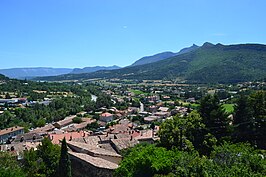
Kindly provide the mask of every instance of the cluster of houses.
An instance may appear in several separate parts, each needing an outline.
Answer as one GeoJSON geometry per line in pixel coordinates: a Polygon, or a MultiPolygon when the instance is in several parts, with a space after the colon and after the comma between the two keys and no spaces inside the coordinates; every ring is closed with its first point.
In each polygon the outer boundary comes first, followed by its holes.
{"type": "MultiPolygon", "coordinates": [[[[72,169],[74,175],[85,174],[88,176],[112,176],[114,170],[118,167],[121,160],[122,160],[121,151],[134,146],[142,142],[153,143],[159,139],[157,135],[159,128],[157,125],[154,129],[136,130],[136,126],[132,122],[127,119],[118,119],[117,123],[100,132],[92,132],[85,129],[87,125],[97,121],[90,118],[82,118],[82,123],[79,124],[73,123],[73,119],[78,116],[74,115],[66,118],[53,124],[48,124],[41,128],[37,128],[27,133],[24,133],[24,127],[13,127],[6,129],[0,131],[0,151],[7,151],[11,153],[19,159],[23,158],[23,152],[32,148],[36,149],[41,142],[44,136],[48,137],[53,144],[60,144],[62,139],[66,138],[73,168],[72,169]]],[[[106,112],[101,114],[99,121],[108,122],[115,120],[113,114],[106,112]]]]}
{"type": "MultiPolygon", "coordinates": [[[[140,102],[140,107],[129,106],[124,110],[119,110],[115,107],[108,109],[104,107],[92,114],[98,115],[97,121],[96,119],[88,118],[86,112],[82,112],[75,115],[71,115],[62,120],[59,121],[52,124],[48,124],[43,127],[34,129],[27,133],[24,133],[24,127],[13,127],[0,131],[0,151],[8,151],[16,156],[20,159],[24,151],[33,148],[35,150],[40,143],[43,137],[48,137],[52,143],[60,145],[63,138],[66,138],[72,165],[72,169],[74,176],[83,176],[87,173],[87,176],[104,177],[112,176],[113,172],[119,165],[122,159],[121,152],[140,143],[154,143],[159,140],[158,134],[159,126],[151,126],[152,123],[161,122],[176,114],[187,115],[187,108],[180,106],[175,106],[170,109],[162,103],[161,99],[168,100],[169,104],[173,105],[169,96],[165,95],[162,98],[155,94],[153,95],[148,95],[143,98],[144,104],[140,102]],[[94,132],[87,129],[88,125],[96,122],[100,127],[94,132]],[[132,119],[135,117],[141,117],[144,122],[136,122],[132,119]],[[75,117],[80,117],[81,121],[80,123],[74,123],[75,117]]],[[[135,97],[135,94],[131,92],[120,92],[120,96],[115,91],[108,90],[104,92],[110,95],[114,102],[132,101],[135,97]]]]}

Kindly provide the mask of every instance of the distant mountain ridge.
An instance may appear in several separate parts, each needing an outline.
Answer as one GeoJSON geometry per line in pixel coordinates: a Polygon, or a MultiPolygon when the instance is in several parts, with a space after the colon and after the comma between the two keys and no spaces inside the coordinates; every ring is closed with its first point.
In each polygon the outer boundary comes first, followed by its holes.
{"type": "Polygon", "coordinates": [[[95,72],[101,70],[109,70],[120,69],[121,67],[114,65],[112,66],[106,66],[108,67],[102,66],[87,67],[80,69],[81,68],[77,68],[73,69],[73,71],[69,74],[75,74],[88,73],[95,72]]]}
{"type": "Polygon", "coordinates": [[[78,80],[98,78],[112,79],[111,78],[143,80],[160,80],[164,79],[176,81],[179,80],[187,82],[206,83],[232,83],[264,79],[266,78],[266,45],[260,44],[246,44],[228,45],[205,43],[201,46],[194,50],[159,61],[142,65],[133,66],[109,71],[99,71],[85,74],[65,75],[54,77],[37,78],[37,80],[51,80],[55,81],[66,80],[78,80]]]}
{"type": "Polygon", "coordinates": [[[176,53],[171,52],[167,51],[169,52],[164,52],[156,54],[151,56],[147,56],[140,59],[135,62],[131,65],[129,66],[134,66],[146,64],[152,63],[166,59],[172,57],[186,53],[194,50],[198,48],[200,46],[198,46],[194,44],[190,47],[189,47],[182,49],[178,52],[176,53]]]}
{"type": "Polygon", "coordinates": [[[164,52],[150,56],[147,56],[140,59],[135,62],[131,65],[129,66],[136,66],[140,65],[147,64],[155,62],[166,59],[172,57],[176,55],[176,53],[170,52],[164,52]]]}
{"type": "Polygon", "coordinates": [[[66,68],[60,68],[42,67],[33,67],[31,68],[16,68],[4,69],[0,69],[0,74],[2,74],[10,78],[22,79],[36,77],[50,76],[54,76],[71,73],[72,69],[66,68]]]}

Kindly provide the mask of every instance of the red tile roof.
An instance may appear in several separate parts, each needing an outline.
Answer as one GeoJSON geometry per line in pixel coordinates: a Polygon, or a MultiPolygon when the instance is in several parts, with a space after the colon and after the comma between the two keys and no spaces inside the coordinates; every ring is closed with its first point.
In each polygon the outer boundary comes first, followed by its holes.
{"type": "Polygon", "coordinates": [[[70,139],[79,138],[85,137],[89,135],[89,133],[84,131],[79,131],[81,132],[72,132],[60,134],[52,134],[52,133],[48,135],[50,140],[51,140],[53,144],[60,144],[60,141],[63,140],[64,136],[68,142],[70,139]]]}

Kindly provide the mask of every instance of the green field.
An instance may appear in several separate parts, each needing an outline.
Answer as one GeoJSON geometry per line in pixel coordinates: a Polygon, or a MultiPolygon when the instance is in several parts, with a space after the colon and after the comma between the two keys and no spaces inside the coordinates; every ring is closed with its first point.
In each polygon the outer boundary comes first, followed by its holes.
{"type": "Polygon", "coordinates": [[[223,109],[224,107],[227,113],[232,113],[234,110],[234,104],[223,104],[223,109]]]}
{"type": "Polygon", "coordinates": [[[144,94],[144,95],[148,94],[139,90],[128,90],[131,92],[135,94],[135,95],[139,95],[144,94]]]}

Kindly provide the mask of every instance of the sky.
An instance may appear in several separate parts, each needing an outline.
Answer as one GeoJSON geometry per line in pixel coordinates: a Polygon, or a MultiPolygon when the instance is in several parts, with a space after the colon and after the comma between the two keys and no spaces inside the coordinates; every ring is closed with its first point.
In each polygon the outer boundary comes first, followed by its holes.
{"type": "Polygon", "coordinates": [[[109,66],[113,65],[126,66],[143,57],[166,51],[176,52],[193,44],[201,45],[205,42],[228,44],[249,43],[257,43],[266,44],[266,0],[260,0],[22,0],[0,0],[0,68],[33,67],[80,68],[91,66],[109,66]]]}

